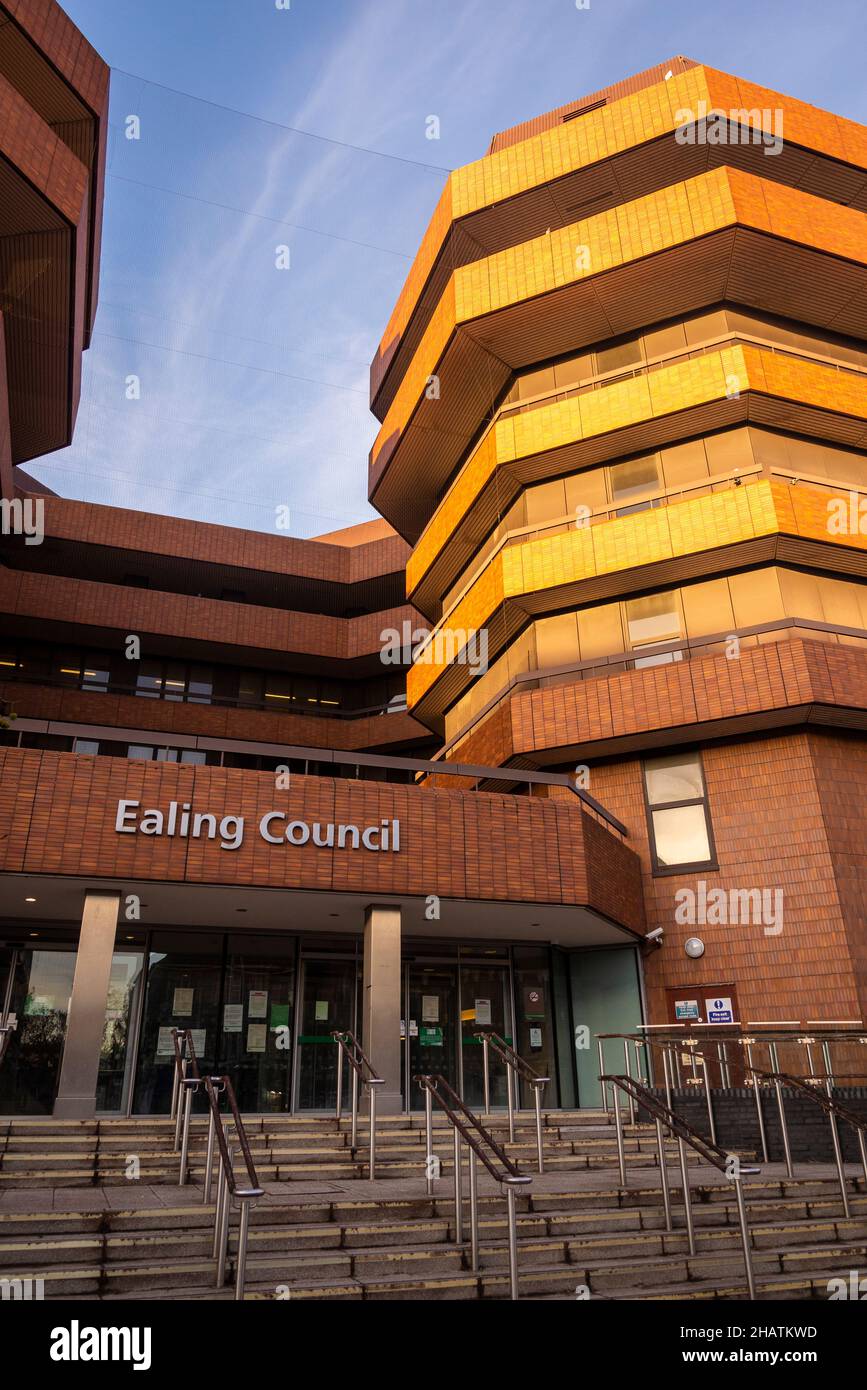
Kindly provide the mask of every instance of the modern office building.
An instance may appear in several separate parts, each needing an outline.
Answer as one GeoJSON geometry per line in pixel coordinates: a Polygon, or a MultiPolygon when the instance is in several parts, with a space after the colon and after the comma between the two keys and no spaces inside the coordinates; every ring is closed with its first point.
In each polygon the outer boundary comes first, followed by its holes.
{"type": "Polygon", "coordinates": [[[443,1071],[473,1105],[483,1098],[477,1028],[492,1025],[550,1080],[550,1106],[598,1103],[593,1034],[670,1021],[862,1019],[867,1003],[867,650],[867,594],[861,500],[867,497],[867,130],[680,58],[495,137],[485,158],[450,175],[371,369],[372,408],[383,425],[370,459],[370,498],[383,519],[305,542],[48,496],[21,467],[70,438],[80,362],[95,308],[108,72],[53,3],[6,0],[0,45],[0,161],[5,361],[1,374],[4,522],[0,556],[0,699],[14,718],[0,738],[0,1008],[18,1023],[0,1074],[0,1112],[76,1115],[165,1112],[171,1085],[171,1028],[192,1027],[204,1065],[232,1071],[244,1110],[321,1110],[334,1102],[334,1027],[356,1028],[384,1081],[383,1110],[416,1106],[415,1072],[443,1071]]]}

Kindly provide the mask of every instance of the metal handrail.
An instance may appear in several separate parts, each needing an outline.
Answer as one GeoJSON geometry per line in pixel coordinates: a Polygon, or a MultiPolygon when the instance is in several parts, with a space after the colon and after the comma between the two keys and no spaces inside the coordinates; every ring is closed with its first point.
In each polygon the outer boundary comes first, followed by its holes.
{"type": "Polygon", "coordinates": [[[453,1127],[454,1147],[455,1244],[463,1244],[463,1206],[461,1160],[461,1139],[466,1142],[468,1149],[471,1267],[473,1272],[479,1271],[478,1202],[476,1158],[506,1191],[509,1237],[510,1296],[513,1301],[519,1299],[517,1264],[517,1229],[515,1199],[515,1187],[530,1185],[531,1176],[521,1175],[516,1165],[441,1074],[421,1074],[413,1077],[425,1094],[426,1150],[426,1182],[428,1196],[433,1195],[434,1176],[438,1176],[439,1160],[433,1153],[432,1103],[434,1099],[453,1127]]]}
{"type": "MultiPolygon", "coordinates": [[[[540,1076],[502,1037],[492,1030],[482,1029],[473,1035],[483,1044],[483,1074],[485,1115],[491,1114],[490,1105],[489,1050],[491,1047],[506,1065],[506,1074],[509,1130],[510,1142],[515,1142],[513,1081],[516,1085],[520,1074],[533,1088],[536,1119],[537,1152],[538,1170],[541,1175],[544,1171],[541,1107],[541,1095],[550,1078],[540,1076]]],[[[520,1099],[518,1095],[518,1107],[520,1110],[520,1099]]]]}
{"type": "Polygon", "coordinates": [[[741,1181],[743,1175],[761,1172],[758,1166],[744,1167],[736,1155],[730,1154],[715,1143],[704,1138],[647,1088],[629,1076],[604,1074],[599,1077],[604,1092],[607,1083],[611,1085],[616,1130],[619,1167],[622,1188],[628,1187],[619,1096],[620,1091],[651,1114],[655,1120],[661,1185],[665,1212],[666,1229],[671,1232],[673,1228],[663,1133],[663,1124],[677,1140],[680,1166],[689,1254],[696,1255],[696,1248],[685,1146],[689,1146],[732,1181],[735,1189],[749,1300],[755,1302],[756,1294],[751,1251],[751,1241],[741,1181]]]}
{"type": "Polygon", "coordinates": [[[835,1099],[832,1094],[832,1077],[820,1078],[816,1077],[800,1078],[780,1071],[766,1072],[748,1066],[746,1070],[753,1074],[758,1106],[760,1105],[759,1086],[763,1081],[774,1086],[780,1120],[787,1174],[791,1179],[794,1175],[787,1121],[782,1088],[786,1086],[800,1095],[805,1095],[828,1114],[844,1214],[846,1218],[851,1217],[837,1120],[841,1120],[856,1131],[864,1175],[867,1182],[867,1118],[861,1117],[835,1099]],[[818,1089],[824,1084],[825,1090],[818,1089]]]}
{"type": "Polygon", "coordinates": [[[369,1103],[369,1178],[372,1182],[375,1177],[376,1149],[376,1088],[384,1083],[384,1079],[377,1074],[354,1034],[349,1030],[333,1030],[331,1035],[338,1047],[336,1118],[339,1126],[342,1113],[342,1084],[343,1074],[342,1059],[346,1058],[352,1071],[351,1147],[353,1159],[358,1146],[358,1092],[359,1084],[367,1088],[369,1103]]]}
{"type": "Polygon", "coordinates": [[[215,1215],[213,1255],[216,1261],[216,1287],[221,1288],[225,1283],[228,1243],[230,1202],[234,1199],[239,1205],[240,1212],[235,1285],[235,1301],[242,1301],[244,1296],[250,1208],[263,1194],[258,1178],[231,1079],[228,1075],[203,1078],[210,1112],[208,1152],[206,1163],[206,1194],[209,1195],[213,1158],[213,1142],[215,1137],[220,1157],[215,1215]],[[219,1098],[223,1093],[227,1097],[237,1140],[246,1167],[248,1186],[239,1188],[234,1171],[234,1149],[227,1139],[219,1106],[219,1098]]]}

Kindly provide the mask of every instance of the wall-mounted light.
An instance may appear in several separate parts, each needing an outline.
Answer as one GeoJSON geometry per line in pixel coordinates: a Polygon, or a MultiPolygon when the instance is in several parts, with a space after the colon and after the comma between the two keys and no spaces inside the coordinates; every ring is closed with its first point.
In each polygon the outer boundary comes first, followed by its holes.
{"type": "Polygon", "coordinates": [[[689,937],[684,944],[685,954],[692,959],[699,959],[704,955],[705,949],[705,944],[699,937],[689,937]]]}

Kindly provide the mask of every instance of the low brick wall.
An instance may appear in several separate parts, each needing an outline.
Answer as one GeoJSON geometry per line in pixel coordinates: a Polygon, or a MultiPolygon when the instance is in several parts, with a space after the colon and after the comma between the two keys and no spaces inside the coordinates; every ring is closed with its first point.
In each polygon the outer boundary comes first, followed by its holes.
{"type": "MultiPolygon", "coordinates": [[[[711,1096],[717,1139],[721,1147],[762,1156],[760,1133],[754,1091],[750,1088],[736,1088],[731,1090],[711,1089],[711,1096]]],[[[783,1098],[792,1157],[795,1162],[833,1162],[834,1156],[829,1117],[819,1106],[794,1091],[783,1088],[783,1098]]],[[[706,1098],[703,1088],[672,1090],[672,1109],[699,1133],[709,1139],[710,1131],[706,1098]]],[[[775,1090],[763,1088],[760,1093],[770,1162],[784,1162],[785,1156],[775,1090]]],[[[843,1106],[867,1121],[867,1087],[841,1088],[833,1090],[833,1096],[843,1106]]],[[[848,1162],[861,1162],[857,1135],[849,1125],[841,1122],[839,1129],[843,1158],[848,1162]]],[[[647,1112],[639,1110],[639,1118],[646,1121],[651,1119],[647,1112]]],[[[655,1093],[665,1102],[665,1091],[658,1087],[655,1093]]]]}

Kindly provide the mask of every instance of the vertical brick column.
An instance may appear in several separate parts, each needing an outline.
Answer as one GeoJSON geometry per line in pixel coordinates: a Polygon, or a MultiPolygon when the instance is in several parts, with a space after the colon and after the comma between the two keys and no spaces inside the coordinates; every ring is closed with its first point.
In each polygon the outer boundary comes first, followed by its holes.
{"type": "Polygon", "coordinates": [[[401,911],[397,906],[370,904],[365,910],[363,970],[362,1046],[374,1069],[386,1084],[377,1088],[377,1108],[380,1113],[398,1113],[402,1111],[400,1022],[401,1016],[401,911]]]}
{"type": "Polygon", "coordinates": [[[65,1119],[91,1118],[95,1112],[96,1089],[108,991],[120,899],[119,893],[89,892],[85,897],[58,1093],[53,1112],[55,1117],[65,1119]]]}

